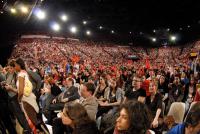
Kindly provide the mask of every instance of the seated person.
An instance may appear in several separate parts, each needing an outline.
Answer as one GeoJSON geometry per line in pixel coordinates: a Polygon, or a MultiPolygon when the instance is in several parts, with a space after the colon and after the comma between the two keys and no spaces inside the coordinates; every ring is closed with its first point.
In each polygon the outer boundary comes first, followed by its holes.
{"type": "Polygon", "coordinates": [[[136,76],[133,78],[132,84],[132,88],[127,90],[125,93],[125,95],[124,102],[132,100],[137,100],[144,103],[146,95],[146,91],[145,90],[141,88],[142,80],[140,77],[136,76]]]}
{"type": "Polygon", "coordinates": [[[68,103],[73,101],[77,99],[79,99],[78,88],[77,88],[73,86],[74,84],[74,80],[71,78],[67,78],[66,83],[65,81],[66,90],[57,96],[56,97],[52,102],[52,105],[51,103],[49,107],[45,112],[45,116],[46,116],[48,121],[46,122],[50,124],[51,124],[53,117],[52,112],[53,114],[54,110],[62,110],[64,106],[65,103],[68,103]]]}
{"type": "Polygon", "coordinates": [[[107,113],[108,111],[112,109],[114,110],[121,104],[123,97],[122,91],[117,84],[117,81],[115,79],[111,79],[110,81],[110,85],[105,92],[106,101],[105,102],[101,101],[99,101],[100,106],[98,112],[100,115],[96,115],[98,116],[102,115],[103,113],[107,113]]]}
{"type": "Polygon", "coordinates": [[[105,101],[106,99],[105,95],[105,91],[107,90],[108,87],[109,89],[108,84],[104,75],[102,75],[101,77],[100,75],[99,84],[98,84],[96,89],[94,95],[99,101],[105,101]]]}
{"type": "Polygon", "coordinates": [[[189,82],[190,83],[186,85],[185,88],[183,102],[185,102],[186,107],[186,111],[188,111],[191,104],[194,100],[195,95],[196,91],[196,85],[194,81],[194,78],[191,78],[189,82]]]}
{"type": "Polygon", "coordinates": [[[162,108],[162,97],[160,93],[158,93],[158,88],[157,81],[153,80],[151,81],[150,82],[149,87],[150,97],[149,95],[146,99],[146,104],[149,109],[151,112],[153,119],[152,125],[151,123],[153,129],[157,128],[159,124],[159,119],[163,118],[163,115],[161,114],[162,108]]]}
{"type": "Polygon", "coordinates": [[[120,114],[116,121],[116,124],[115,129],[113,134],[147,134],[149,133],[149,129],[151,124],[151,119],[148,108],[147,109],[146,105],[140,102],[136,101],[131,101],[122,105],[120,109],[120,114]]]}
{"type": "MultiPolygon", "coordinates": [[[[91,120],[95,121],[96,119],[96,115],[98,107],[98,103],[96,98],[92,96],[94,95],[93,94],[95,90],[95,85],[91,83],[88,82],[88,83],[83,84],[81,87],[81,97],[82,97],[79,102],[82,106],[86,109],[87,113],[91,120]]],[[[61,119],[59,118],[55,118],[53,122],[53,133],[55,134],[61,131],[62,131],[63,126],[60,125],[61,121],[61,119]]]]}
{"type": "Polygon", "coordinates": [[[81,96],[83,99],[79,101],[80,104],[85,107],[86,111],[87,111],[88,115],[89,116],[91,120],[96,120],[96,115],[98,107],[98,103],[96,98],[93,96],[95,89],[95,85],[92,83],[88,83],[90,82],[83,84],[81,87],[81,96]]]}
{"type": "Polygon", "coordinates": [[[200,88],[198,83],[196,92],[195,96],[194,101],[200,101],[200,88]]]}
{"type": "Polygon", "coordinates": [[[61,90],[56,84],[52,77],[51,77],[47,78],[47,79],[45,83],[44,89],[41,91],[44,96],[41,96],[42,101],[43,100],[42,104],[43,108],[43,112],[47,111],[48,110],[50,105],[52,102],[52,100],[62,92],[61,90]]]}
{"type": "Polygon", "coordinates": [[[175,102],[182,102],[184,97],[184,92],[183,87],[180,82],[180,77],[177,75],[176,75],[172,84],[169,84],[169,90],[170,88],[169,93],[169,99],[168,103],[166,107],[166,111],[168,112],[172,103],[175,102]]]}
{"type": "Polygon", "coordinates": [[[200,102],[198,102],[190,109],[192,110],[190,110],[185,122],[181,124],[179,124],[171,129],[168,133],[169,134],[200,134],[200,102]]]}
{"type": "Polygon", "coordinates": [[[66,104],[64,108],[62,113],[61,114],[61,120],[57,120],[56,124],[60,126],[62,128],[60,129],[55,129],[53,126],[53,132],[54,134],[58,134],[66,132],[68,134],[98,134],[98,130],[95,122],[91,120],[87,113],[86,109],[81,104],[77,103],[73,103],[69,104],[66,104]]]}
{"type": "Polygon", "coordinates": [[[158,87],[158,91],[162,96],[162,98],[163,102],[167,103],[169,91],[168,88],[166,78],[164,75],[161,75],[159,78],[158,87]]]}

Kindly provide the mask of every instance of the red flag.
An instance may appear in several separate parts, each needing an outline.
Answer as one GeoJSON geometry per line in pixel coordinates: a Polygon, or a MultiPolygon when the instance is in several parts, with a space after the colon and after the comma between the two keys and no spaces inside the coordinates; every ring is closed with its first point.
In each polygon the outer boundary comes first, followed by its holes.
{"type": "Polygon", "coordinates": [[[146,61],[146,68],[149,69],[150,69],[150,64],[149,59],[146,59],[145,63],[146,61]]]}

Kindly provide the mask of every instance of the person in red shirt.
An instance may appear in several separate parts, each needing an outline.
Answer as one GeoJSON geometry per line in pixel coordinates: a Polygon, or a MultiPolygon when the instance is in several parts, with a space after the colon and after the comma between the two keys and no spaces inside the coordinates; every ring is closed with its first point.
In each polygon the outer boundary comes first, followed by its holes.
{"type": "Polygon", "coordinates": [[[200,88],[197,87],[196,95],[195,96],[194,101],[197,102],[195,101],[200,101],[200,88]]]}

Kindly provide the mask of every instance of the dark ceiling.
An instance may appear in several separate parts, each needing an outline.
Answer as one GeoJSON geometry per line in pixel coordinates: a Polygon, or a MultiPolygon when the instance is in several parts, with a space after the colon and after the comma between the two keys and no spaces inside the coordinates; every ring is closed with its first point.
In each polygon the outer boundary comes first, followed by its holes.
{"type": "MultiPolygon", "coordinates": [[[[27,22],[27,17],[25,18],[12,16],[8,12],[4,11],[4,13],[0,15],[1,20],[0,24],[1,32],[2,37],[8,32],[11,36],[18,34],[22,34],[26,32],[39,31],[45,32],[52,33],[47,23],[50,21],[57,20],[60,13],[66,12],[69,16],[70,20],[67,24],[62,24],[63,30],[58,34],[65,35],[71,34],[66,30],[71,24],[75,24],[80,27],[80,31],[84,31],[86,29],[90,29],[94,32],[92,39],[98,39],[102,36],[101,40],[111,39],[109,41],[114,41],[118,40],[124,42],[134,42],[139,43],[153,43],[148,39],[151,37],[155,37],[160,38],[163,36],[167,36],[171,34],[176,34],[180,36],[179,44],[196,40],[200,37],[200,16],[199,12],[200,6],[198,0],[45,0],[42,2],[38,2],[41,8],[45,9],[48,13],[48,17],[46,21],[40,22],[32,16],[27,22]],[[83,26],[82,23],[83,20],[87,20],[88,22],[87,26],[83,26]],[[104,26],[104,30],[99,31],[98,26],[104,26]],[[111,30],[115,31],[114,35],[109,34],[111,30]],[[169,32],[165,32],[167,28],[171,28],[169,32]],[[154,29],[156,29],[157,33],[153,33],[154,29]],[[130,31],[133,34],[129,34],[130,31]],[[188,29],[188,25],[190,26],[188,29]]],[[[7,0],[7,5],[11,5],[17,1],[14,0],[7,0]]],[[[83,34],[79,33],[78,38],[86,38],[83,34]]],[[[35,0],[32,0],[28,3],[31,4],[35,2],[35,0]]],[[[23,0],[19,0],[18,2],[23,2],[23,0]]]]}

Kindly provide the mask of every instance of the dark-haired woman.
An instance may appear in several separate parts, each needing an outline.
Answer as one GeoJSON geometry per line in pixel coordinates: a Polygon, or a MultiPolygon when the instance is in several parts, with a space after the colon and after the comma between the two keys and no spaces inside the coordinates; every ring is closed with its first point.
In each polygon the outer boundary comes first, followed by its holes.
{"type": "Polygon", "coordinates": [[[90,119],[88,115],[86,110],[85,109],[81,104],[77,103],[66,105],[65,106],[61,115],[62,123],[67,126],[71,126],[69,127],[72,128],[72,134],[98,134],[98,130],[96,126],[96,123],[90,119]]]}
{"type": "Polygon", "coordinates": [[[145,104],[142,103],[137,101],[131,101],[122,105],[120,109],[120,114],[116,121],[116,125],[115,129],[114,134],[150,134],[149,127],[150,129],[151,121],[151,117],[149,113],[148,109],[145,104]]]}
{"type": "MultiPolygon", "coordinates": [[[[21,105],[21,107],[25,114],[27,119],[30,119],[34,126],[38,125],[37,118],[37,113],[39,112],[39,108],[36,102],[36,97],[32,92],[27,96],[24,95],[24,91],[25,85],[27,81],[31,81],[29,79],[28,72],[27,74],[26,69],[24,61],[20,58],[19,58],[15,61],[14,65],[15,71],[18,72],[17,76],[17,80],[16,84],[17,88],[8,87],[8,88],[19,95],[17,95],[18,99],[18,100],[21,105]]],[[[25,131],[29,131],[31,130],[27,130],[25,131]]]]}
{"type": "Polygon", "coordinates": [[[115,79],[111,79],[110,81],[110,85],[105,92],[105,97],[106,101],[105,102],[101,101],[99,101],[100,106],[106,108],[107,110],[108,113],[108,110],[113,109],[113,110],[117,108],[121,103],[123,98],[123,94],[121,88],[118,87],[118,84],[116,80],[115,79]]]}
{"type": "Polygon", "coordinates": [[[189,108],[191,104],[194,100],[196,91],[196,84],[193,77],[192,79],[191,77],[189,84],[187,84],[185,88],[183,102],[185,102],[186,106],[186,111],[190,109],[189,108]]]}
{"type": "Polygon", "coordinates": [[[108,87],[109,89],[106,79],[106,77],[102,75],[101,77],[100,75],[99,84],[98,84],[96,89],[94,95],[99,101],[105,101],[106,99],[105,95],[105,91],[106,91],[108,87]]]}

